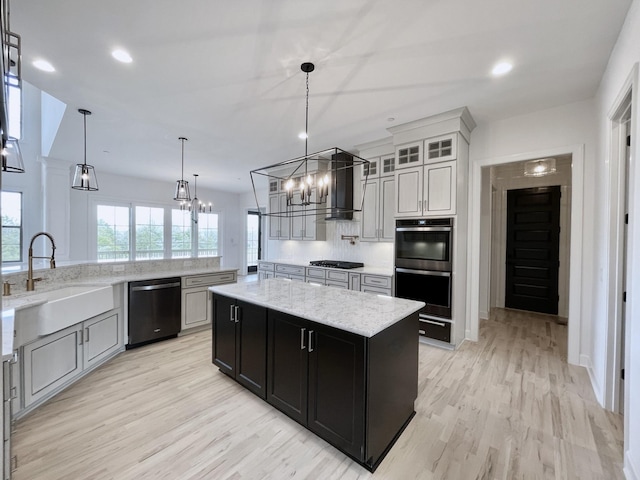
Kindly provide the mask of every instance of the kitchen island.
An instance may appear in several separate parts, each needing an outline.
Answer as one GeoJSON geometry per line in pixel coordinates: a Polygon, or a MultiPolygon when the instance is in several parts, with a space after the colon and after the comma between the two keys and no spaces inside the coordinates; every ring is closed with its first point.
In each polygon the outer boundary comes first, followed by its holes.
{"type": "Polygon", "coordinates": [[[418,346],[418,310],[425,305],[420,302],[281,279],[268,279],[257,282],[210,287],[213,293],[212,358],[221,371],[373,472],[414,415],[414,402],[417,396],[418,346]]]}

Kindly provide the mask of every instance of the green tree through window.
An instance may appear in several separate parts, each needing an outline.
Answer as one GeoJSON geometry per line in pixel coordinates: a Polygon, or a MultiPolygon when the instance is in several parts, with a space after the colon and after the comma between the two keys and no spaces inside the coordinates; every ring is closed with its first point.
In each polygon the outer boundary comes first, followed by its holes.
{"type": "Polygon", "coordinates": [[[22,193],[3,191],[1,194],[1,207],[2,229],[1,235],[2,237],[2,262],[22,262],[22,193]]]}

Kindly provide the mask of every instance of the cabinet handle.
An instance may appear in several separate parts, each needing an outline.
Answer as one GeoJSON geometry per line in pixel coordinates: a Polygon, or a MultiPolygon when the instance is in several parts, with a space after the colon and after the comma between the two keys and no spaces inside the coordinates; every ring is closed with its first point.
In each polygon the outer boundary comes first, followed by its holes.
{"type": "Polygon", "coordinates": [[[234,308],[235,314],[235,323],[238,323],[240,321],[239,310],[239,306],[235,306],[234,308]]]}
{"type": "Polygon", "coordinates": [[[304,342],[305,338],[305,334],[306,328],[301,328],[300,333],[301,333],[300,340],[300,346],[301,350],[304,350],[306,347],[304,342]]]}
{"type": "Polygon", "coordinates": [[[313,352],[314,350],[312,347],[312,336],[314,332],[315,331],[311,330],[308,333],[308,338],[309,352],[313,352]]]}
{"type": "Polygon", "coordinates": [[[83,345],[84,343],[84,333],[81,329],[79,332],[79,345],[83,345]]]}
{"type": "Polygon", "coordinates": [[[88,343],[90,340],[90,331],[89,327],[87,327],[85,328],[86,332],[86,336],[85,343],[88,343]]]}
{"type": "Polygon", "coordinates": [[[419,331],[420,334],[425,335],[426,335],[426,331],[421,329],[419,331]]]}
{"type": "Polygon", "coordinates": [[[435,325],[442,327],[444,327],[447,325],[443,322],[439,322],[431,320],[425,320],[421,320],[427,323],[435,325]]]}
{"type": "Polygon", "coordinates": [[[422,201],[418,200],[417,206],[417,210],[420,211],[421,211],[422,205],[422,201]]]}
{"type": "Polygon", "coordinates": [[[235,322],[234,313],[235,312],[234,305],[230,305],[230,321],[235,322]]]}

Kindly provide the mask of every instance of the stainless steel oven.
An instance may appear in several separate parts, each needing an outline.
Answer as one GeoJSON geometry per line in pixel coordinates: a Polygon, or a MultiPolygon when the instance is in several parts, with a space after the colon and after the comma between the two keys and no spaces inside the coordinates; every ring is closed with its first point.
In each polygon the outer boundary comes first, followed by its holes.
{"type": "Polygon", "coordinates": [[[437,219],[404,219],[396,221],[395,244],[395,267],[417,270],[439,271],[451,272],[452,239],[453,235],[453,218],[439,218],[437,219]]]}
{"type": "Polygon", "coordinates": [[[406,269],[402,268],[395,268],[395,280],[396,284],[395,293],[395,297],[405,298],[425,302],[426,306],[422,308],[419,312],[420,317],[434,316],[451,319],[451,289],[452,279],[451,272],[406,269]]]}
{"type": "Polygon", "coordinates": [[[396,221],[395,246],[395,296],[402,298],[422,301],[427,304],[419,313],[421,321],[434,317],[448,319],[452,319],[452,276],[453,218],[436,218],[434,219],[402,219],[396,221]]]}

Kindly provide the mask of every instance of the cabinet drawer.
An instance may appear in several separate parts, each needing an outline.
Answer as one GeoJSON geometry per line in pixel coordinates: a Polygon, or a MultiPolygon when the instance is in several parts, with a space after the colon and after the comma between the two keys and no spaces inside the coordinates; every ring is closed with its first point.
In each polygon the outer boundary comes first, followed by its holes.
{"type": "Polygon", "coordinates": [[[391,289],[389,288],[384,288],[372,286],[369,286],[363,285],[360,291],[370,293],[378,294],[382,295],[391,296],[391,289]]]}
{"type": "Polygon", "coordinates": [[[348,282],[349,279],[348,272],[344,271],[339,271],[329,270],[326,272],[326,276],[327,280],[333,280],[341,282],[348,282]]]}
{"type": "Polygon", "coordinates": [[[343,283],[343,282],[327,280],[326,283],[327,286],[340,288],[344,289],[348,289],[349,287],[348,283],[343,283]]]}
{"type": "Polygon", "coordinates": [[[275,271],[278,273],[282,273],[296,275],[305,276],[305,267],[303,266],[286,265],[280,264],[275,264],[275,271]]]}
{"type": "Polygon", "coordinates": [[[421,318],[419,322],[419,333],[424,336],[449,343],[451,340],[451,322],[443,320],[429,319],[423,319],[421,318]]]}
{"type": "Polygon", "coordinates": [[[326,270],[325,270],[321,268],[313,268],[307,267],[306,270],[306,275],[307,277],[311,277],[317,279],[323,279],[325,278],[326,270]]]}
{"type": "Polygon", "coordinates": [[[228,283],[232,283],[236,281],[236,272],[222,272],[220,273],[187,277],[183,277],[183,282],[182,287],[185,288],[201,286],[207,286],[228,283]]]}
{"type": "Polygon", "coordinates": [[[391,277],[377,276],[373,275],[361,274],[361,283],[364,287],[364,285],[377,287],[386,289],[390,289],[392,285],[392,281],[391,277]]]}
{"type": "Polygon", "coordinates": [[[269,271],[273,272],[275,268],[275,264],[274,263],[266,262],[259,262],[259,264],[258,269],[262,271],[269,271]]]}

